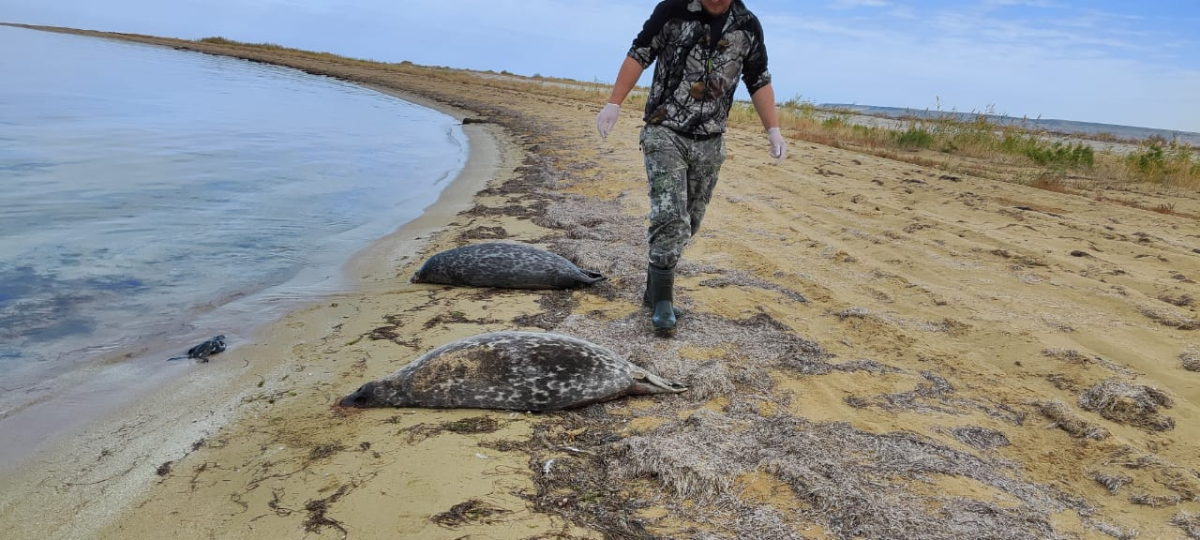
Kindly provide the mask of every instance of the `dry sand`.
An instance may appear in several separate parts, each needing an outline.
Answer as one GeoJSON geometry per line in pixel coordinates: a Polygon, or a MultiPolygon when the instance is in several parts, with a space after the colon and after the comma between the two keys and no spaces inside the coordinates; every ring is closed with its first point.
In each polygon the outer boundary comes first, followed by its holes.
{"type": "Polygon", "coordinates": [[[1062,194],[930,169],[792,139],[789,160],[773,166],[762,133],[733,129],[727,137],[729,156],[701,235],[686,253],[676,292],[686,312],[675,340],[654,339],[639,303],[644,276],[646,200],[636,111],[627,110],[606,142],[593,133],[598,102],[447,72],[408,73],[319,57],[133,36],[120,37],[288,65],[385,89],[458,115],[492,122],[468,126],[473,154],[470,168],[427,215],[381,242],[350,265],[361,287],[291,314],[262,336],[0,481],[0,538],[491,538],[1134,538],[1200,538],[1200,371],[1200,284],[1200,198],[1157,188],[1062,194]],[[449,340],[499,329],[544,329],[580,336],[629,355],[634,362],[693,386],[687,394],[623,400],[566,413],[537,415],[475,410],[340,410],[330,406],[338,397],[449,340]],[[564,292],[473,290],[409,284],[406,280],[425,255],[488,238],[545,245],[611,278],[594,288],[564,292]],[[1144,208],[1171,201],[1179,215],[1161,214],[1111,202],[1138,201],[1144,208]]]}

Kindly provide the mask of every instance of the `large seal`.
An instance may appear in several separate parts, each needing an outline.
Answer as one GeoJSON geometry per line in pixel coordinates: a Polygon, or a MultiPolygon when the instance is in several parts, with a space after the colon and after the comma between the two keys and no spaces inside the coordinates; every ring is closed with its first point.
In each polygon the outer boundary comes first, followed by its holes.
{"type": "Polygon", "coordinates": [[[521,289],[563,289],[592,284],[607,279],[601,274],[583,270],[562,256],[530,245],[512,243],[490,242],[465,246],[444,251],[429,258],[410,280],[414,283],[431,283],[464,286],[491,287],[521,289]]]}
{"type": "Polygon", "coordinates": [[[608,349],[580,339],[552,333],[494,332],[475,336],[441,346],[423,355],[390,376],[368,383],[338,402],[343,407],[407,407],[504,409],[539,412],[578,407],[630,395],[684,392],[687,387],[659,377],[627,361],[608,349]]]}

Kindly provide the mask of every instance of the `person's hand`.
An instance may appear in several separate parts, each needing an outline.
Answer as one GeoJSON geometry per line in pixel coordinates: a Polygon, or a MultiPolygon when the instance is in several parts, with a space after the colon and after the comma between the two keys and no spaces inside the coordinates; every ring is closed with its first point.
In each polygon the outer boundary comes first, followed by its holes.
{"type": "Polygon", "coordinates": [[[597,117],[597,128],[601,137],[605,139],[619,118],[619,105],[612,103],[607,103],[600,112],[597,117]]]}
{"type": "Polygon", "coordinates": [[[767,132],[771,147],[770,153],[771,157],[776,159],[776,164],[780,164],[785,159],[787,147],[779,127],[771,127],[767,132]]]}

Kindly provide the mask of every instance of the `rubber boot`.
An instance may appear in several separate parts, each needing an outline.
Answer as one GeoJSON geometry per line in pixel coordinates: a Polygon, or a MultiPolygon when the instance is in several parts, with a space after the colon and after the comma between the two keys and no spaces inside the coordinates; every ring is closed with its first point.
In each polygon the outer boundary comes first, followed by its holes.
{"type": "MultiPolygon", "coordinates": [[[[653,309],[654,305],[651,296],[651,270],[652,266],[648,265],[646,281],[642,302],[644,307],[653,309]]],[[[684,310],[680,306],[672,304],[672,307],[674,315],[677,319],[684,314],[684,310]]]]}
{"type": "Polygon", "coordinates": [[[673,292],[674,270],[661,268],[651,265],[649,269],[649,289],[653,307],[652,322],[655,332],[664,335],[673,335],[676,324],[676,319],[673,307],[673,292]]]}

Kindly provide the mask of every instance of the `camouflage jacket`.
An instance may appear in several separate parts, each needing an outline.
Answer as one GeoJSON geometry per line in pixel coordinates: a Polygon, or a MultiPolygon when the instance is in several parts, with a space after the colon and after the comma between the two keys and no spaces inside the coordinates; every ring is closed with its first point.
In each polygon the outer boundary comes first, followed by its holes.
{"type": "Polygon", "coordinates": [[[661,124],[683,134],[702,136],[724,133],[739,75],[751,95],[771,82],[761,24],[740,0],[734,0],[726,14],[714,16],[704,11],[700,0],[665,0],[660,2],[633,43],[628,55],[645,68],[658,60],[643,119],[649,124],[661,124]]]}

